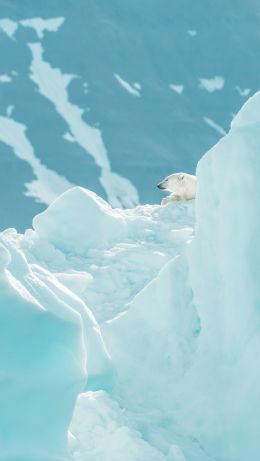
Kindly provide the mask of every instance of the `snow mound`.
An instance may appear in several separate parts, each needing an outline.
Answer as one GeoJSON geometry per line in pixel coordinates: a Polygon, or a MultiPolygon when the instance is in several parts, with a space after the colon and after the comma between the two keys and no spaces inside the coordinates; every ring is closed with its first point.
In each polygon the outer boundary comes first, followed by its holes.
{"type": "Polygon", "coordinates": [[[106,248],[116,238],[122,239],[126,235],[124,219],[117,210],[113,210],[109,204],[92,192],[82,188],[78,187],[69,190],[51,204],[49,208],[41,214],[37,215],[33,221],[33,226],[39,237],[47,240],[58,248],[74,255],[86,254],[87,250],[94,247],[106,248]]]}
{"type": "Polygon", "coordinates": [[[57,32],[63,23],[65,19],[65,18],[61,17],[46,19],[44,19],[40,17],[36,17],[36,18],[25,19],[20,21],[20,23],[23,27],[27,27],[32,28],[34,29],[39,39],[43,39],[44,37],[45,31],[53,32],[57,32]]]}

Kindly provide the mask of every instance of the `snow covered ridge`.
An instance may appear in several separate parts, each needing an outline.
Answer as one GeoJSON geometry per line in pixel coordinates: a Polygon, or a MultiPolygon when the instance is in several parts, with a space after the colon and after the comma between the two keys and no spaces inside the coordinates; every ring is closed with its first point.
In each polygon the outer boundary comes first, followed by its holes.
{"type": "Polygon", "coordinates": [[[259,461],[259,424],[260,404],[258,386],[260,372],[257,366],[260,346],[259,313],[259,200],[260,92],[248,101],[234,120],[230,132],[199,161],[197,173],[199,187],[196,201],[170,203],[166,206],[143,206],[128,210],[114,209],[93,193],[81,188],[70,189],[52,203],[45,212],[35,217],[32,229],[21,235],[11,228],[1,234],[0,267],[0,326],[1,330],[0,365],[0,459],[35,461],[246,461],[259,461]]]}

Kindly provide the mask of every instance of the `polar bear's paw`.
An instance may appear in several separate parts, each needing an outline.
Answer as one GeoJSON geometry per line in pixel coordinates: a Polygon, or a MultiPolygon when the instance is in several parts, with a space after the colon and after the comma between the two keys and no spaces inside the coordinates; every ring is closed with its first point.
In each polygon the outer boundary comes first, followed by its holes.
{"type": "Polygon", "coordinates": [[[162,205],[166,205],[171,202],[181,201],[181,197],[179,195],[175,194],[171,194],[171,195],[162,199],[161,204],[162,205]]]}

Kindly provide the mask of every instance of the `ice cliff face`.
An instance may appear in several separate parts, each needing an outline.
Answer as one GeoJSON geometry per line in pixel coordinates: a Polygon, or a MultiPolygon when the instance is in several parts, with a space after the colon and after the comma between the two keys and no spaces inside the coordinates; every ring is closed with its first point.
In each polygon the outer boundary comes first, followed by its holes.
{"type": "Polygon", "coordinates": [[[260,93],[248,101],[234,120],[230,133],[217,144],[201,161],[198,168],[200,186],[197,204],[197,217],[196,236],[192,242],[190,256],[191,284],[194,295],[194,299],[201,322],[200,345],[191,375],[196,381],[195,400],[201,403],[192,414],[189,424],[197,425],[197,433],[207,451],[218,454],[218,459],[242,460],[259,458],[258,431],[260,402],[258,392],[259,370],[255,365],[259,351],[259,277],[260,251],[258,234],[259,206],[259,175],[260,171],[259,152],[259,119],[260,93]],[[202,416],[207,422],[207,431],[201,426],[202,416]]]}
{"type": "Polygon", "coordinates": [[[258,231],[259,199],[259,119],[260,93],[248,101],[234,120],[230,131],[199,163],[197,173],[199,186],[196,201],[170,204],[164,207],[148,205],[128,210],[114,209],[92,192],[82,188],[73,188],[63,194],[43,213],[35,217],[32,228],[22,235],[10,228],[1,234],[1,270],[0,323],[1,327],[0,378],[1,411],[0,418],[0,459],[39,461],[63,459],[77,461],[257,461],[259,457],[259,415],[260,411],[258,358],[259,352],[259,291],[258,274],[260,255],[258,231]]]}

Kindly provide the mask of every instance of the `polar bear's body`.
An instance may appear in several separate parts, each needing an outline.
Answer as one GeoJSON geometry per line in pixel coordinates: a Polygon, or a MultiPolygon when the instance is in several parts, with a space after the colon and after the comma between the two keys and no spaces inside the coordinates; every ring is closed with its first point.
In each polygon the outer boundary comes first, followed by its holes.
{"type": "Polygon", "coordinates": [[[174,173],[163,180],[156,186],[161,190],[165,190],[171,192],[170,196],[164,198],[161,203],[163,205],[173,201],[188,200],[194,199],[196,195],[197,180],[196,176],[185,173],[174,173]]]}

